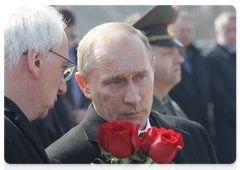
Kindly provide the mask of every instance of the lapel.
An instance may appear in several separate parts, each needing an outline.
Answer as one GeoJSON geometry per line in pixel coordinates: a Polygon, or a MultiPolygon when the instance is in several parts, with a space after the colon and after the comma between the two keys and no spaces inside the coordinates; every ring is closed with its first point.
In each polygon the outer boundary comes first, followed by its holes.
{"type": "MultiPolygon", "coordinates": [[[[176,128],[176,124],[173,124],[176,122],[169,123],[172,122],[167,120],[174,119],[175,119],[175,117],[169,116],[160,115],[154,112],[151,112],[150,116],[152,121],[154,120],[155,124],[160,128],[171,129],[177,132],[182,134],[183,138],[183,141],[184,145],[183,150],[180,150],[177,155],[175,159],[172,161],[175,163],[186,163],[186,162],[190,164],[193,163],[197,163],[197,159],[195,149],[191,135],[191,134],[180,129],[176,128]]],[[[154,126],[151,121],[150,120],[152,126],[154,126]]]]}
{"type": "Polygon", "coordinates": [[[94,104],[90,104],[89,106],[85,117],[81,124],[86,137],[88,141],[98,142],[98,134],[99,126],[104,123],[107,123],[107,121],[100,117],[98,113],[96,111],[93,105],[94,104]]]}
{"type": "Polygon", "coordinates": [[[222,46],[221,47],[218,43],[215,49],[216,53],[220,56],[225,60],[230,60],[231,58],[230,54],[226,51],[228,50],[225,50],[222,46]]]}
{"type": "Polygon", "coordinates": [[[222,59],[221,64],[224,64],[225,65],[224,70],[229,70],[225,72],[229,74],[232,73],[236,74],[236,53],[234,54],[230,54],[225,48],[218,44],[215,49],[214,51],[218,54],[216,55],[218,55],[220,56],[218,57],[222,59]]]}
{"type": "MultiPolygon", "coordinates": [[[[162,118],[165,115],[160,115],[152,111],[150,115],[150,122],[152,126],[162,127],[163,128],[167,129],[171,129],[182,134],[183,138],[184,145],[183,150],[179,151],[177,157],[173,160],[175,164],[176,163],[187,163],[185,162],[192,163],[197,163],[195,149],[194,151],[194,146],[192,138],[190,134],[189,133],[175,127],[175,126],[176,125],[168,123],[171,121],[165,121],[170,118],[171,120],[171,117],[169,116],[162,118]]],[[[98,142],[98,130],[100,125],[107,122],[107,121],[100,117],[94,108],[93,104],[90,104],[85,117],[81,124],[86,137],[88,141],[98,142]]]]}

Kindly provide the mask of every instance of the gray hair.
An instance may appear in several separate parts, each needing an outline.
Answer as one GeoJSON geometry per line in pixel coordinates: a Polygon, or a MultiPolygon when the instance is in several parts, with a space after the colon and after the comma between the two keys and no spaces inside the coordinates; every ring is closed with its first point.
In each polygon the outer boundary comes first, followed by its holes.
{"type": "Polygon", "coordinates": [[[94,45],[101,43],[111,42],[110,41],[114,38],[112,37],[116,37],[116,34],[126,35],[126,36],[130,34],[139,36],[145,46],[151,63],[154,69],[154,57],[151,46],[150,45],[146,36],[141,31],[136,29],[131,25],[126,23],[110,22],[111,23],[106,23],[98,26],[89,31],[83,38],[80,42],[78,48],[77,57],[78,55],[78,71],[83,77],[86,82],[89,80],[90,74],[93,68],[94,54],[94,45]]]}
{"type": "Polygon", "coordinates": [[[18,63],[21,57],[22,53],[26,52],[31,49],[43,54],[46,59],[50,58],[49,49],[57,50],[60,46],[65,35],[64,31],[65,25],[62,20],[62,16],[51,6],[24,6],[14,6],[10,9],[9,9],[7,17],[4,24],[4,66],[11,68],[15,67],[18,63]]]}
{"type": "Polygon", "coordinates": [[[236,13],[232,11],[226,11],[228,12],[224,12],[220,14],[219,14],[215,20],[214,24],[215,26],[215,30],[222,30],[222,22],[226,19],[235,19],[236,21],[236,13]]]}

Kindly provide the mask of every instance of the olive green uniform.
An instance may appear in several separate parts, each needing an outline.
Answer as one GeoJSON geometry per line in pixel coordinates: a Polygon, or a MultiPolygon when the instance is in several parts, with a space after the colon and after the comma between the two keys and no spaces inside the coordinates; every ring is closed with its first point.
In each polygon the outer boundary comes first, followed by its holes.
{"type": "Polygon", "coordinates": [[[168,115],[173,116],[175,116],[188,119],[184,112],[181,109],[175,101],[173,101],[169,95],[166,95],[164,99],[162,100],[157,97],[154,94],[153,97],[153,102],[152,109],[156,111],[160,114],[168,115]]]}

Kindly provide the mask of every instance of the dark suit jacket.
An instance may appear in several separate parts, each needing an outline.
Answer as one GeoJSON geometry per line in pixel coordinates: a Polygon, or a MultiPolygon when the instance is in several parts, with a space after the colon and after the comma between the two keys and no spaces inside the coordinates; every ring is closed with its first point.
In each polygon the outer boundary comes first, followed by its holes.
{"type": "MultiPolygon", "coordinates": [[[[106,122],[103,118],[101,118],[95,110],[92,104],[91,104],[88,109],[87,113],[83,121],[78,125],[72,129],[65,135],[47,148],[46,151],[47,154],[52,163],[65,163],[63,164],[80,163],[86,164],[93,163],[100,163],[94,159],[97,158],[101,158],[101,152],[99,148],[97,140],[98,138],[98,130],[100,125],[106,122]]],[[[198,163],[217,163],[215,155],[211,142],[207,133],[202,126],[197,123],[180,118],[171,116],[160,115],[152,111],[150,117],[150,122],[152,126],[156,126],[174,130],[181,133],[183,137],[184,145],[183,150],[179,151],[177,156],[174,160],[175,163],[187,163],[191,164],[198,163]]]]}
{"type": "Polygon", "coordinates": [[[32,126],[27,118],[16,104],[12,102],[9,98],[5,97],[5,104],[4,127],[4,154],[5,160],[7,163],[22,164],[31,164],[50,163],[50,162],[45,152],[41,142],[34,130],[33,126],[32,126]]]}
{"type": "Polygon", "coordinates": [[[207,63],[209,74],[209,78],[211,86],[211,96],[214,107],[214,118],[216,126],[216,137],[215,141],[216,153],[220,163],[233,163],[236,159],[236,54],[231,54],[227,51],[221,46],[217,45],[213,51],[209,53],[207,59],[207,63]]]}
{"type": "Polygon", "coordinates": [[[206,129],[209,134],[210,132],[209,127],[210,125],[208,117],[208,113],[209,91],[209,83],[207,77],[206,67],[205,66],[204,59],[201,54],[199,50],[198,50],[192,45],[188,46],[188,50],[191,50],[192,54],[191,58],[189,58],[191,64],[192,64],[193,73],[192,77],[183,67],[182,70],[181,82],[176,85],[169,93],[169,94],[173,100],[177,103],[184,112],[189,119],[193,121],[195,121],[199,123],[206,129]]]}

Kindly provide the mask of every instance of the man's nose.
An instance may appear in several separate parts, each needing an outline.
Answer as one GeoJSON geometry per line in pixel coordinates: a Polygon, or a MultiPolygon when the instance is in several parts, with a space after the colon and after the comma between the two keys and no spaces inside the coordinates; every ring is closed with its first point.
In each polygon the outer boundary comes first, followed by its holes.
{"type": "Polygon", "coordinates": [[[132,105],[134,107],[136,107],[139,102],[140,102],[141,98],[137,89],[134,85],[134,84],[131,83],[127,85],[124,97],[124,103],[132,105]]]}
{"type": "Polygon", "coordinates": [[[58,94],[65,94],[67,90],[67,87],[66,82],[61,80],[61,81],[60,85],[59,83],[58,94]]]}
{"type": "Polygon", "coordinates": [[[177,53],[175,57],[175,62],[181,64],[185,61],[185,60],[181,54],[179,53],[177,53]]]}

